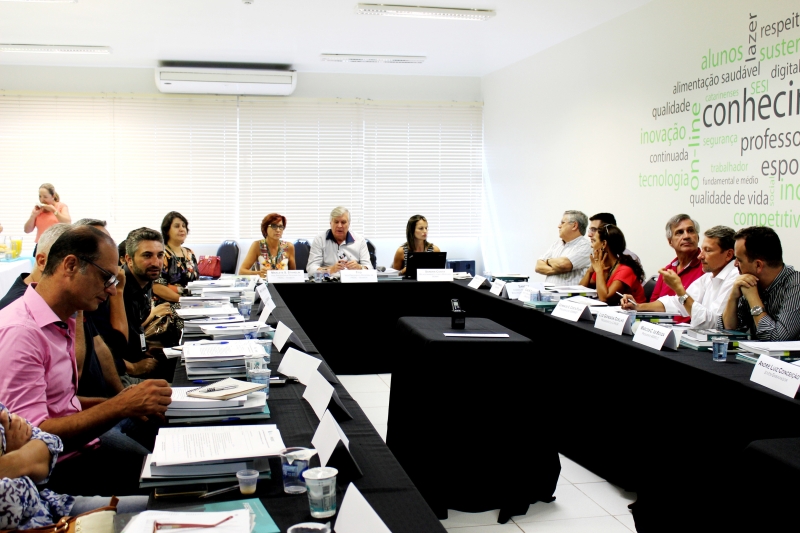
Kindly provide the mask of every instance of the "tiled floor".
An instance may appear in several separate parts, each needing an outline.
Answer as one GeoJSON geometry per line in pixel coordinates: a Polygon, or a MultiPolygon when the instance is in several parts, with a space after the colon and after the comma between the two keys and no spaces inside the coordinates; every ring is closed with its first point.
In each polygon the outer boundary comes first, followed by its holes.
{"type": "MultiPolygon", "coordinates": [[[[452,533],[624,533],[635,532],[634,522],[627,505],[636,499],[636,494],[626,492],[565,457],[561,456],[561,473],[555,495],[557,500],[549,504],[539,503],[531,505],[526,515],[515,517],[506,524],[497,524],[498,510],[481,513],[466,513],[450,510],[448,519],[442,522],[445,528],[452,533]]],[[[371,421],[381,436],[385,439],[388,417],[389,396],[391,381],[391,374],[374,375],[338,376],[344,385],[371,421]]]]}

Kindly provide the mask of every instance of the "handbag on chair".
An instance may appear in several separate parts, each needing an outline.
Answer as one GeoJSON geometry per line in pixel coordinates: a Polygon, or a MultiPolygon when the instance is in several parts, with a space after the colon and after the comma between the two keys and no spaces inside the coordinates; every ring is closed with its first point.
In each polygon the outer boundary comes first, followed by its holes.
{"type": "Polygon", "coordinates": [[[216,279],[221,276],[221,265],[219,256],[201,256],[198,262],[198,272],[200,276],[210,277],[216,279]]]}

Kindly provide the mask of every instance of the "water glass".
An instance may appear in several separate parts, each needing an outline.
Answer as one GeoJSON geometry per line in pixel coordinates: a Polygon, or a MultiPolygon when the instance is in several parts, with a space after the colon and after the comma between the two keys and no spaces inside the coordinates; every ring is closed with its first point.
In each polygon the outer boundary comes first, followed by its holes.
{"type": "Polygon", "coordinates": [[[726,362],[727,358],[728,345],[729,341],[727,337],[711,337],[712,345],[712,360],[715,362],[726,362]]]}
{"type": "Polygon", "coordinates": [[[270,381],[271,370],[267,368],[256,368],[258,369],[253,369],[248,372],[248,381],[261,385],[265,385],[267,386],[260,391],[266,394],[267,399],[269,399],[270,381]]]}
{"type": "Polygon", "coordinates": [[[304,475],[309,501],[310,511],[313,518],[326,518],[332,516],[336,513],[336,477],[338,473],[337,469],[330,467],[318,467],[307,470],[304,475]]]}
{"type": "Polygon", "coordinates": [[[324,272],[317,270],[314,274],[314,282],[317,283],[321,283],[324,279],[324,272]]]}
{"type": "Polygon", "coordinates": [[[266,355],[263,357],[268,365],[271,361],[271,352],[273,341],[270,339],[256,339],[256,344],[259,344],[264,350],[266,355]]]}
{"type": "Polygon", "coordinates": [[[239,312],[243,317],[246,321],[250,319],[250,317],[252,306],[252,302],[248,301],[241,301],[238,305],[239,312]]]}
{"type": "Polygon", "coordinates": [[[285,448],[281,453],[282,474],[284,487],[284,491],[289,494],[303,494],[307,489],[305,484],[304,473],[308,470],[309,460],[293,457],[292,452],[307,450],[307,448],[297,447],[285,448]]]}

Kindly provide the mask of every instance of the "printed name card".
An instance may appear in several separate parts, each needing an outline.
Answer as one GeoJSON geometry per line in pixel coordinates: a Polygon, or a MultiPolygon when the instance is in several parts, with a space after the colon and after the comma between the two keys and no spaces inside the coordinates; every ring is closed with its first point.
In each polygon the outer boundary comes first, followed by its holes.
{"type": "Polygon", "coordinates": [[[377,271],[372,269],[366,270],[345,270],[340,271],[341,276],[340,279],[341,283],[377,283],[377,271]]]}
{"type": "Polygon", "coordinates": [[[267,285],[265,284],[259,284],[256,288],[256,290],[261,299],[265,301],[272,298],[271,297],[268,291],[267,285]]]}
{"type": "Polygon", "coordinates": [[[677,350],[679,342],[679,338],[672,329],[645,321],[641,321],[639,326],[633,338],[634,342],[644,345],[657,350],[661,350],[664,347],[677,350]]]}
{"type": "Polygon", "coordinates": [[[431,281],[435,282],[450,281],[454,281],[453,273],[453,269],[417,269],[417,281],[431,281]]]}
{"type": "Polygon", "coordinates": [[[285,344],[291,335],[292,334],[292,330],[282,322],[279,321],[276,330],[273,340],[273,344],[279,351],[282,350],[285,344]]]}
{"type": "Polygon", "coordinates": [[[495,295],[500,296],[506,283],[505,281],[497,279],[495,279],[492,284],[491,287],[490,292],[495,295]]]}
{"type": "Polygon", "coordinates": [[[517,300],[525,289],[529,287],[527,282],[508,282],[504,287],[501,296],[508,299],[517,300]]]}
{"type": "Polygon", "coordinates": [[[264,306],[259,318],[259,323],[266,324],[269,317],[271,313],[276,307],[275,302],[270,298],[266,299],[263,299],[264,303],[264,306]]]}
{"type": "Polygon", "coordinates": [[[476,275],[475,275],[473,279],[469,282],[468,287],[475,289],[479,289],[486,280],[486,278],[482,276],[476,275]]]}
{"type": "Polygon", "coordinates": [[[321,421],[327,409],[334,392],[334,387],[318,372],[315,370],[308,380],[306,388],[303,394],[303,398],[307,400],[321,421]]]}
{"type": "Polygon", "coordinates": [[[577,322],[581,319],[588,320],[593,320],[593,317],[587,305],[561,300],[554,309],[552,315],[564,319],[575,322],[577,322]]]}
{"type": "Polygon", "coordinates": [[[300,383],[307,385],[314,373],[318,373],[318,369],[323,361],[304,353],[294,348],[289,348],[284,356],[278,369],[278,372],[284,375],[297,378],[300,383]]]}
{"type": "Polygon", "coordinates": [[[625,334],[632,335],[632,325],[635,319],[635,315],[603,310],[598,312],[595,324],[595,328],[619,335],[625,334]]]}
{"type": "Polygon", "coordinates": [[[338,533],[391,533],[391,531],[371,506],[353,483],[350,483],[345,493],[336,521],[334,530],[338,533]]]}
{"type": "MultiPolygon", "coordinates": [[[[750,378],[752,381],[791,398],[795,397],[800,386],[800,368],[797,366],[766,355],[761,355],[756,363],[750,378]]],[[[728,357],[731,357],[730,352],[728,357]]]]}
{"type": "Polygon", "coordinates": [[[306,280],[306,273],[301,270],[271,270],[267,272],[267,279],[269,283],[304,283],[306,280]]]}

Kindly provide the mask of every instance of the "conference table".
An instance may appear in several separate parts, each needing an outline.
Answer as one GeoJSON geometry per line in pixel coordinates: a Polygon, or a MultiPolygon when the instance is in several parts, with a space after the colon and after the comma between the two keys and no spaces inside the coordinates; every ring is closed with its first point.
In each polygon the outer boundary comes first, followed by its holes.
{"type": "MultiPolygon", "coordinates": [[[[784,396],[749,381],[753,366],[744,362],[713,363],[710,353],[684,349],[659,351],[634,343],[630,336],[620,336],[595,329],[592,322],[570,322],[524,307],[521,302],[500,298],[485,289],[469,289],[466,281],[440,282],[401,281],[364,284],[282,284],[269,287],[279,293],[304,331],[336,373],[390,373],[406,365],[422,365],[398,338],[397,321],[404,316],[447,317],[451,298],[457,298],[467,313],[467,329],[472,317],[487,318],[533,341],[528,357],[536,360],[533,369],[524,357],[502,363],[500,375],[522,370],[531,375],[549,401],[542,407],[554,420],[553,432],[558,451],[616,485],[639,494],[634,516],[639,531],[657,530],[669,521],[670,511],[680,504],[681,513],[699,521],[732,521],[751,512],[749,505],[729,505],[730,498],[718,498],[742,473],[739,465],[743,450],[755,440],[800,437],[800,401],[784,396]]],[[[486,356],[484,371],[497,375],[496,359],[486,356]]],[[[393,411],[389,412],[387,443],[393,445],[393,411]]],[[[424,398],[426,387],[418,386],[417,393],[424,398]]]]}
{"type": "MultiPolygon", "coordinates": [[[[444,528],[363,412],[344,387],[336,382],[335,390],[353,419],[338,422],[350,441],[350,450],[364,476],[353,480],[338,478],[337,509],[340,508],[348,482],[352,481],[393,533],[412,533],[419,532],[444,533],[444,528]]],[[[305,387],[298,383],[288,383],[282,386],[272,386],[268,403],[272,417],[266,422],[277,425],[286,446],[312,447],[311,440],[319,423],[317,416],[302,396],[305,387]]],[[[306,494],[290,495],[283,492],[280,459],[269,459],[273,479],[259,481],[256,494],[282,532],[292,525],[303,522],[334,522],[336,517],[319,521],[311,518],[306,494]]],[[[271,316],[291,328],[309,355],[322,358],[316,348],[275,290],[275,285],[268,288],[277,306],[271,316]]],[[[151,497],[147,509],[173,509],[194,505],[197,501],[164,500],[151,497]]],[[[173,382],[174,386],[191,386],[183,366],[177,366],[173,382]]],[[[283,357],[276,348],[272,350],[270,368],[275,372],[283,357]]],[[[209,502],[241,499],[242,495],[232,492],[214,499],[209,502]]],[[[220,487],[210,486],[209,491],[220,487]]]]}

